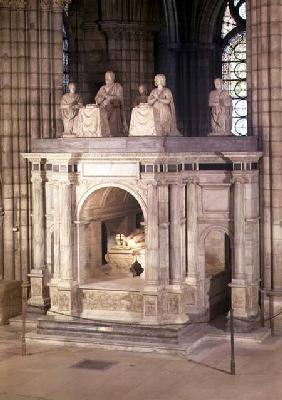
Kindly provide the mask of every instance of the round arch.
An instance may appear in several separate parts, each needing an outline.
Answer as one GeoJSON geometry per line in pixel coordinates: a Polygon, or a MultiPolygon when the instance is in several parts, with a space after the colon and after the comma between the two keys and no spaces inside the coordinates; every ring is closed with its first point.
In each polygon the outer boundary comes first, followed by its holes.
{"type": "Polygon", "coordinates": [[[231,243],[231,247],[233,248],[233,234],[231,230],[222,225],[209,225],[201,234],[199,240],[199,245],[200,249],[204,248],[205,243],[206,239],[210,232],[215,231],[219,231],[224,233],[228,235],[230,239],[231,243]]]}
{"type": "Polygon", "coordinates": [[[80,199],[76,209],[76,217],[79,222],[80,218],[81,211],[85,202],[88,198],[90,196],[95,192],[100,189],[103,189],[118,188],[127,192],[132,195],[139,204],[143,213],[145,224],[147,220],[147,206],[145,201],[141,195],[136,191],[136,189],[131,186],[127,184],[122,184],[114,182],[106,182],[108,183],[97,184],[87,189],[80,199]]]}

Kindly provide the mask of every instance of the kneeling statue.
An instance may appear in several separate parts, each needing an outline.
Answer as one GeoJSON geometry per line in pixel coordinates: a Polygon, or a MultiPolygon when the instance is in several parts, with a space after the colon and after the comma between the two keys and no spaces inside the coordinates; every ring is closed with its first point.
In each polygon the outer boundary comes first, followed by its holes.
{"type": "Polygon", "coordinates": [[[83,102],[81,96],[77,92],[77,84],[74,82],[70,82],[68,86],[69,90],[69,93],[64,94],[61,100],[61,109],[62,117],[64,128],[64,135],[73,135],[79,128],[76,126],[79,124],[78,117],[79,111],[83,106],[83,102]]]}
{"type": "Polygon", "coordinates": [[[217,78],[214,82],[216,90],[211,91],[209,97],[209,105],[211,109],[211,126],[212,130],[211,135],[232,135],[232,99],[228,91],[223,89],[223,83],[222,79],[217,78]]]}
{"type": "Polygon", "coordinates": [[[101,87],[96,96],[95,100],[100,109],[101,127],[101,131],[103,136],[125,136],[127,133],[127,127],[124,108],[123,89],[120,84],[115,82],[115,75],[113,71],[108,71],[105,75],[105,85],[101,87]]]}
{"type": "Polygon", "coordinates": [[[145,85],[141,84],[138,88],[139,95],[135,99],[133,105],[133,109],[131,115],[130,128],[129,132],[129,136],[156,136],[157,134],[155,127],[154,112],[152,106],[148,104],[148,100],[147,89],[145,85]]]}
{"type": "Polygon", "coordinates": [[[149,105],[153,106],[155,124],[157,135],[162,136],[179,136],[180,134],[177,128],[176,122],[175,107],[173,97],[171,90],[166,87],[166,78],[164,74],[159,74],[155,76],[155,84],[156,88],[150,94],[148,100],[149,105]]]}

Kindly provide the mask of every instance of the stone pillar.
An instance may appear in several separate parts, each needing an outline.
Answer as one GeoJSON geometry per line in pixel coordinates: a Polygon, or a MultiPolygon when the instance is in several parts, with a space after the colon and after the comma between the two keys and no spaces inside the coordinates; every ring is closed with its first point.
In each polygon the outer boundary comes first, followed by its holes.
{"type": "Polygon", "coordinates": [[[187,273],[186,282],[189,286],[189,297],[188,301],[189,307],[189,312],[194,313],[201,313],[198,297],[197,291],[199,284],[199,279],[205,279],[205,277],[200,277],[197,270],[197,257],[198,235],[198,215],[197,192],[197,178],[192,178],[188,180],[186,188],[186,199],[187,221],[187,273]]]}
{"type": "Polygon", "coordinates": [[[142,323],[152,325],[161,323],[162,319],[162,305],[159,297],[162,296],[161,289],[159,286],[160,282],[159,237],[158,203],[158,188],[156,183],[149,183],[147,191],[147,215],[146,238],[146,262],[145,275],[146,285],[143,291],[143,319],[142,323]]]}
{"type": "Polygon", "coordinates": [[[234,176],[233,182],[234,184],[234,265],[233,278],[240,280],[244,280],[245,276],[244,259],[245,253],[244,249],[245,237],[245,219],[244,188],[244,180],[242,176],[233,174],[234,176]]]}
{"type": "MultiPolygon", "coordinates": [[[[282,63],[281,55],[282,33],[281,17],[282,13],[282,2],[275,0],[262,1],[256,0],[248,0],[247,5],[247,43],[248,95],[249,127],[253,135],[258,135],[262,141],[263,158],[261,172],[261,241],[263,273],[262,280],[262,285],[269,293],[273,292],[273,314],[281,313],[282,307],[282,229],[281,224],[282,202],[282,183],[281,176],[282,150],[282,138],[281,133],[282,121],[281,114],[282,92],[282,77],[281,73],[282,63]]],[[[274,328],[277,332],[282,332],[282,318],[278,317],[273,320],[274,328]]],[[[267,303],[264,310],[268,310],[267,303]]]]}
{"type": "Polygon", "coordinates": [[[170,272],[171,284],[180,287],[182,283],[183,277],[182,265],[181,244],[181,229],[182,207],[183,207],[182,200],[182,192],[180,184],[172,184],[170,187],[170,272]]]}
{"type": "Polygon", "coordinates": [[[0,18],[1,22],[0,33],[0,73],[1,77],[0,88],[1,93],[0,100],[1,113],[0,117],[1,143],[1,173],[4,215],[3,226],[3,240],[4,278],[10,280],[16,279],[20,280],[26,278],[29,252],[28,245],[28,205],[27,196],[28,192],[27,183],[27,163],[20,158],[20,152],[26,150],[27,121],[27,93],[26,64],[27,56],[26,51],[27,47],[26,38],[26,1],[1,1],[0,3],[0,18]]]}
{"type": "Polygon", "coordinates": [[[169,190],[168,185],[161,185],[158,187],[159,207],[159,237],[160,269],[160,280],[162,285],[167,286],[169,283],[169,190]]]}
{"type": "Polygon", "coordinates": [[[148,286],[156,287],[159,283],[159,248],[158,229],[159,225],[157,208],[158,202],[158,190],[157,185],[149,184],[148,187],[148,200],[147,223],[147,239],[146,237],[147,244],[146,265],[145,274],[145,278],[147,282],[148,286]]]}
{"type": "Polygon", "coordinates": [[[232,294],[232,306],[234,313],[236,329],[243,331],[248,331],[257,325],[258,321],[258,279],[259,261],[257,257],[254,257],[255,252],[255,248],[258,244],[253,234],[249,235],[248,231],[254,228],[249,226],[248,221],[252,224],[256,223],[258,216],[253,217],[251,213],[256,213],[258,200],[251,195],[257,185],[257,182],[251,183],[251,187],[247,187],[248,183],[252,176],[249,177],[247,172],[237,171],[233,172],[233,182],[234,186],[233,190],[234,218],[234,262],[231,286],[232,294]]]}
{"type": "Polygon", "coordinates": [[[47,178],[49,182],[49,190],[46,190],[46,202],[49,206],[50,219],[51,217],[53,221],[49,223],[53,225],[53,244],[51,241],[50,245],[54,248],[49,249],[49,253],[53,253],[54,270],[52,278],[49,284],[51,307],[50,311],[54,312],[58,311],[58,286],[60,278],[60,218],[60,199],[59,182],[52,177],[52,173],[49,175],[47,172],[47,178]]]}
{"type": "Polygon", "coordinates": [[[72,212],[73,207],[72,202],[73,184],[67,179],[63,179],[59,184],[59,193],[60,201],[59,205],[60,209],[60,227],[59,231],[60,237],[60,278],[58,286],[58,311],[61,313],[73,315],[76,311],[77,303],[77,286],[73,271],[73,235],[72,212]]]}
{"type": "Polygon", "coordinates": [[[49,304],[49,298],[46,293],[45,276],[45,214],[44,197],[45,177],[41,170],[41,164],[39,159],[38,162],[33,164],[32,177],[32,238],[33,260],[33,266],[29,275],[31,286],[31,296],[28,303],[32,308],[45,311],[46,308],[49,304]]]}

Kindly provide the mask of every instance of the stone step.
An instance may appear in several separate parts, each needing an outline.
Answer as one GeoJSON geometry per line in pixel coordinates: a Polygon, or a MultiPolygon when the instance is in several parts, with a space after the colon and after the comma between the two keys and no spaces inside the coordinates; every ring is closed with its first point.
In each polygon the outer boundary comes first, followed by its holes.
{"type": "MultiPolygon", "coordinates": [[[[35,313],[27,313],[26,318],[26,326],[30,328],[36,328],[39,315],[35,313]]],[[[13,327],[18,327],[22,326],[22,315],[19,315],[15,317],[9,319],[9,325],[13,327]]]]}
{"type": "Polygon", "coordinates": [[[37,331],[39,335],[48,335],[65,336],[83,339],[91,338],[96,339],[100,338],[115,341],[145,342],[146,343],[173,344],[178,345],[183,342],[186,337],[197,333],[194,326],[189,326],[189,324],[183,325],[148,326],[139,324],[98,321],[87,321],[79,319],[64,319],[52,316],[47,316],[38,319],[37,331]]]}

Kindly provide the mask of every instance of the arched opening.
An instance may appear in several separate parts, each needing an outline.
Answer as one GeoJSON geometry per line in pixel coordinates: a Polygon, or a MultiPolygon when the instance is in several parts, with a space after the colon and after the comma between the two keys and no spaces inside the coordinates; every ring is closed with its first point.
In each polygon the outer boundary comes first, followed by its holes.
{"type": "Polygon", "coordinates": [[[133,276],[132,264],[137,260],[140,265],[145,269],[145,241],[144,218],[142,210],[140,205],[133,195],[125,190],[118,187],[106,187],[98,189],[88,196],[84,202],[80,211],[79,220],[79,229],[78,276],[80,285],[96,285],[102,282],[110,287],[121,287],[142,286],[144,281],[144,270],[141,275],[142,276],[133,276]]]}
{"type": "Polygon", "coordinates": [[[209,293],[208,294],[209,300],[210,320],[211,320],[224,313],[229,311],[231,303],[230,290],[229,285],[232,279],[232,265],[231,242],[229,236],[222,230],[216,230],[216,229],[209,232],[205,240],[205,269],[206,277],[210,279],[209,293]]]}

